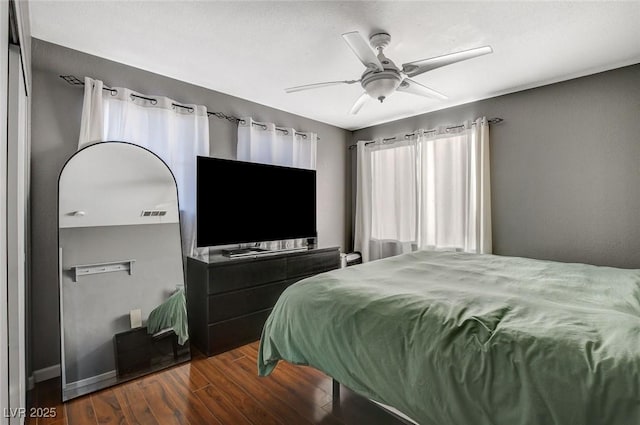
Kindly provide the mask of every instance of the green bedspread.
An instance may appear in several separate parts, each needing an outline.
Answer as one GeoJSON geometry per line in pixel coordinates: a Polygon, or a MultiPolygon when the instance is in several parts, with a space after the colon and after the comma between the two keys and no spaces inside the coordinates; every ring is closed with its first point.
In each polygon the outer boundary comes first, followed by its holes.
{"type": "Polygon", "coordinates": [[[488,255],[420,251],[310,277],[288,288],[279,299],[263,330],[258,363],[259,375],[268,375],[281,360],[315,367],[364,396],[396,408],[423,425],[640,425],[640,271],[488,255]]]}
{"type": "Polygon", "coordinates": [[[169,328],[173,330],[178,337],[178,343],[183,346],[189,338],[186,302],[184,291],[182,288],[177,291],[164,302],[150,312],[147,322],[148,333],[152,334],[169,328]]]}

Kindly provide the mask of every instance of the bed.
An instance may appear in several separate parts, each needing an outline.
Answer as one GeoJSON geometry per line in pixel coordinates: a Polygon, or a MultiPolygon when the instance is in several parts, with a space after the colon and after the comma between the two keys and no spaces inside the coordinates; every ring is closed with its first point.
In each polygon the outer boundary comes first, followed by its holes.
{"type": "Polygon", "coordinates": [[[510,257],[447,252],[419,251],[309,277],[288,288],[281,296],[265,324],[259,349],[258,374],[268,375],[280,360],[315,367],[361,395],[395,408],[422,425],[588,425],[640,425],[640,271],[510,257]]]}

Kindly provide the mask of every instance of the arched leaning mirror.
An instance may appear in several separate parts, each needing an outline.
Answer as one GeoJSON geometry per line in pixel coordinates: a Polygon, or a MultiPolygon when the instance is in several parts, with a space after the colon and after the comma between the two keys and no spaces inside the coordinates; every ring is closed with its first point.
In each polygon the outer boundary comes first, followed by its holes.
{"type": "Polygon", "coordinates": [[[172,173],[162,160],[144,148],[127,143],[106,142],[92,145],[77,152],[65,165],[59,178],[59,241],[62,392],[65,401],[190,359],[188,336],[177,190],[172,173]]]}

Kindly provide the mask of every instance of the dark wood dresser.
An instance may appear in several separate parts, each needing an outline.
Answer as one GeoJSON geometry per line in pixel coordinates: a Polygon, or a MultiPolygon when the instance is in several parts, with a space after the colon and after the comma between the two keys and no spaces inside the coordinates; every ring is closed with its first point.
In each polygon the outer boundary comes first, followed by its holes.
{"type": "Polygon", "coordinates": [[[282,253],[253,257],[231,259],[223,256],[187,257],[187,300],[190,340],[199,350],[209,356],[226,351],[259,339],[266,320],[281,293],[289,286],[302,279],[323,272],[340,268],[340,259],[339,248],[335,247],[288,253],[282,253]]]}

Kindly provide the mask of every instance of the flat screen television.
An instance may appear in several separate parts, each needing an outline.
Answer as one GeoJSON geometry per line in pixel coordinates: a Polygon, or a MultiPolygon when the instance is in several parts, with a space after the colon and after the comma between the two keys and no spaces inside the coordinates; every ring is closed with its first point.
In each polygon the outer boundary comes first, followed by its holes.
{"type": "Polygon", "coordinates": [[[197,246],[202,247],[313,237],[317,237],[316,220],[316,171],[310,170],[198,156],[197,161],[197,194],[196,198],[197,246]]]}

